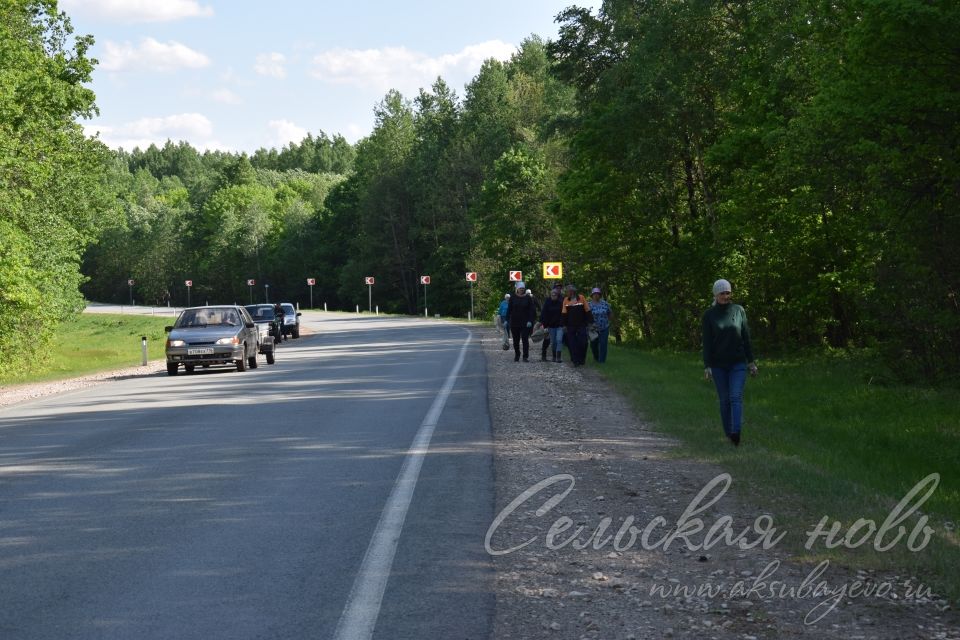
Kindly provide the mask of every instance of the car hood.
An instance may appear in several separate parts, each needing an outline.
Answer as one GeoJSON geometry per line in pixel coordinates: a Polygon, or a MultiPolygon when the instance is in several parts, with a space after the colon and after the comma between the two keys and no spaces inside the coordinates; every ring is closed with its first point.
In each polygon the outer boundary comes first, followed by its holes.
{"type": "Polygon", "coordinates": [[[169,339],[174,340],[182,340],[190,344],[203,343],[212,343],[221,338],[234,336],[240,332],[243,327],[218,326],[208,327],[186,327],[173,329],[169,334],[169,339]]]}

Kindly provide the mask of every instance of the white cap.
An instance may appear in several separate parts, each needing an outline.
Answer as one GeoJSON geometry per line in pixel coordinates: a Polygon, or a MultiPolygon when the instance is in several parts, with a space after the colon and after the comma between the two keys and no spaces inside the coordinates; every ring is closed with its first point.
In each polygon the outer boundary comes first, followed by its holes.
{"type": "Polygon", "coordinates": [[[726,292],[731,292],[732,288],[728,280],[723,279],[719,279],[714,282],[713,288],[713,295],[715,296],[721,293],[726,292]]]}

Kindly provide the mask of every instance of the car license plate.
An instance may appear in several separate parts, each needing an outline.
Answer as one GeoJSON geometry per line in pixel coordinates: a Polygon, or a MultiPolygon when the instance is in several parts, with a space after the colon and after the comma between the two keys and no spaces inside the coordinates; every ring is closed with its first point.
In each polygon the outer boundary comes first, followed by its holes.
{"type": "Polygon", "coordinates": [[[191,348],[187,350],[188,355],[206,355],[215,353],[213,348],[205,347],[207,348],[191,348]]]}

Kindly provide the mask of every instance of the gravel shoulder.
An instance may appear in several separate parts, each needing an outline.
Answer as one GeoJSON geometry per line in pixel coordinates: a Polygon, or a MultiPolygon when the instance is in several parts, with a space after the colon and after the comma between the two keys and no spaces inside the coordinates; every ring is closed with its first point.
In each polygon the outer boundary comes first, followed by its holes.
{"type": "MultiPolygon", "coordinates": [[[[816,565],[793,558],[776,546],[746,549],[720,542],[708,550],[690,549],[682,537],[665,549],[656,543],[671,530],[702,489],[723,472],[712,465],[667,455],[676,444],[646,424],[595,370],[540,361],[540,345],[531,345],[531,363],[514,363],[512,350],[503,352],[498,335],[492,330],[480,330],[489,376],[489,400],[495,440],[496,510],[504,519],[488,532],[489,550],[499,553],[529,543],[509,553],[494,556],[497,605],[494,632],[496,638],[525,639],[755,638],[893,638],[960,639],[960,617],[936,595],[908,593],[916,578],[830,566],[817,575],[816,565]],[[551,477],[555,480],[536,493],[529,489],[551,477]],[[529,496],[510,511],[510,505],[527,490],[529,496]],[[646,545],[643,530],[653,523],[646,545]]],[[[762,537],[753,531],[754,521],[765,512],[761,505],[751,504],[734,477],[730,489],[715,503],[696,515],[705,523],[703,532],[688,537],[693,547],[704,542],[706,532],[728,515],[733,531],[752,530],[745,540],[753,543],[762,537]]],[[[722,484],[710,495],[719,496],[722,484]]]]}
{"type": "Polygon", "coordinates": [[[0,408],[48,396],[94,386],[105,382],[133,377],[152,375],[165,370],[165,360],[153,360],[147,364],[100,372],[72,378],[42,382],[18,384],[0,387],[0,408]]]}

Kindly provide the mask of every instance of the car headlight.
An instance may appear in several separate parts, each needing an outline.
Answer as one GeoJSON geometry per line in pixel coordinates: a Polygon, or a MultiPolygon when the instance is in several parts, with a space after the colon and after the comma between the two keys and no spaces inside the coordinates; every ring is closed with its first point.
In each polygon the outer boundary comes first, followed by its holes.
{"type": "Polygon", "coordinates": [[[218,339],[216,343],[218,345],[235,344],[240,344],[239,338],[235,336],[231,337],[218,339]]]}
{"type": "Polygon", "coordinates": [[[173,340],[169,339],[165,342],[167,347],[181,347],[185,346],[185,340],[173,340]]]}

